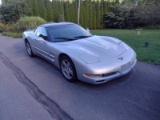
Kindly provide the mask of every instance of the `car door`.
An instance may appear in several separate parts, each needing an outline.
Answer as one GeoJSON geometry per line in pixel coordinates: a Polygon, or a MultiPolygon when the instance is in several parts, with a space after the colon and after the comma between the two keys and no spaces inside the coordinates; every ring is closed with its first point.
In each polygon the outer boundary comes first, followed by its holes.
{"type": "Polygon", "coordinates": [[[46,29],[43,27],[38,27],[36,31],[35,32],[36,37],[34,41],[35,46],[34,44],[36,50],[38,54],[48,59],[50,59],[50,55],[49,52],[50,48],[49,47],[49,43],[50,43],[47,38],[49,38],[47,36],[46,29]]]}

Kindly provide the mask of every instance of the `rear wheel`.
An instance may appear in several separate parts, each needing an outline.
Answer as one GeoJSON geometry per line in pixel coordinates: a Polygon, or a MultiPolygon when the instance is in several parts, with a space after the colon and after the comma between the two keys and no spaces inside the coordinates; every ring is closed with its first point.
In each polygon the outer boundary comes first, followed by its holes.
{"type": "Polygon", "coordinates": [[[67,80],[71,82],[72,82],[76,81],[77,77],[76,76],[76,71],[74,65],[72,61],[69,57],[65,56],[63,56],[62,58],[61,56],[60,63],[61,71],[63,75],[66,79],[67,80]]]}
{"type": "Polygon", "coordinates": [[[34,55],[32,51],[32,49],[30,44],[27,40],[25,43],[26,47],[26,50],[29,56],[33,57],[34,55]]]}

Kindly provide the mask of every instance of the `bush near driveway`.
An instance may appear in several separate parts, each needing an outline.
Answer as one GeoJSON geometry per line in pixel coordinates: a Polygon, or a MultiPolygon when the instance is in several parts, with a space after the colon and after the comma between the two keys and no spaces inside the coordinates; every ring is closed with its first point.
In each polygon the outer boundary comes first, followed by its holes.
{"type": "Polygon", "coordinates": [[[4,31],[5,30],[5,26],[4,25],[0,25],[0,33],[4,31]]]}
{"type": "Polygon", "coordinates": [[[5,29],[5,27],[3,23],[1,21],[0,24],[0,33],[4,31],[5,29]]]}
{"type": "Polygon", "coordinates": [[[20,28],[20,30],[23,30],[34,29],[38,26],[42,24],[45,24],[47,22],[45,20],[39,17],[33,17],[35,16],[28,17],[30,16],[27,16],[23,17],[18,20],[18,24],[20,28]]]}
{"type": "Polygon", "coordinates": [[[43,19],[39,17],[31,17],[25,16],[27,17],[21,17],[18,21],[17,23],[13,24],[6,24],[0,23],[0,33],[2,33],[2,35],[6,36],[15,37],[13,38],[21,37],[23,32],[26,30],[33,29],[34,29],[38,26],[47,22],[43,19]]]}
{"type": "Polygon", "coordinates": [[[11,37],[16,38],[21,38],[22,37],[22,33],[18,33],[10,32],[2,32],[2,35],[11,37]]]}

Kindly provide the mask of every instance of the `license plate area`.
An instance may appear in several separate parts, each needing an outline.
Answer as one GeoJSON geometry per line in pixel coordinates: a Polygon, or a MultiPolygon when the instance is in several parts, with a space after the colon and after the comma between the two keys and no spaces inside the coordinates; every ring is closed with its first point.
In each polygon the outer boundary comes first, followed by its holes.
{"type": "Polygon", "coordinates": [[[121,71],[122,73],[126,72],[130,69],[131,65],[131,63],[129,62],[121,66],[121,71]]]}

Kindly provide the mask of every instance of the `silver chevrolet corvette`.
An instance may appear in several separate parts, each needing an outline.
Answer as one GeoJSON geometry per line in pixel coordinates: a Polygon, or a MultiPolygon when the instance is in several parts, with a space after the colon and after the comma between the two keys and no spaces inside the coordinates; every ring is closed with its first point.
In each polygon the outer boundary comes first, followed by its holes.
{"type": "Polygon", "coordinates": [[[28,31],[23,32],[23,37],[25,44],[27,53],[31,56],[37,55],[42,57],[49,61],[61,70],[62,73],[66,80],[72,82],[77,80],[81,80],[89,83],[96,84],[100,84],[121,76],[126,74],[135,66],[136,62],[136,54],[133,49],[123,42],[116,38],[105,36],[99,36],[93,35],[87,30],[76,24],[68,22],[63,22],[59,23],[50,23],[39,26],[36,30],[28,31]]]}

